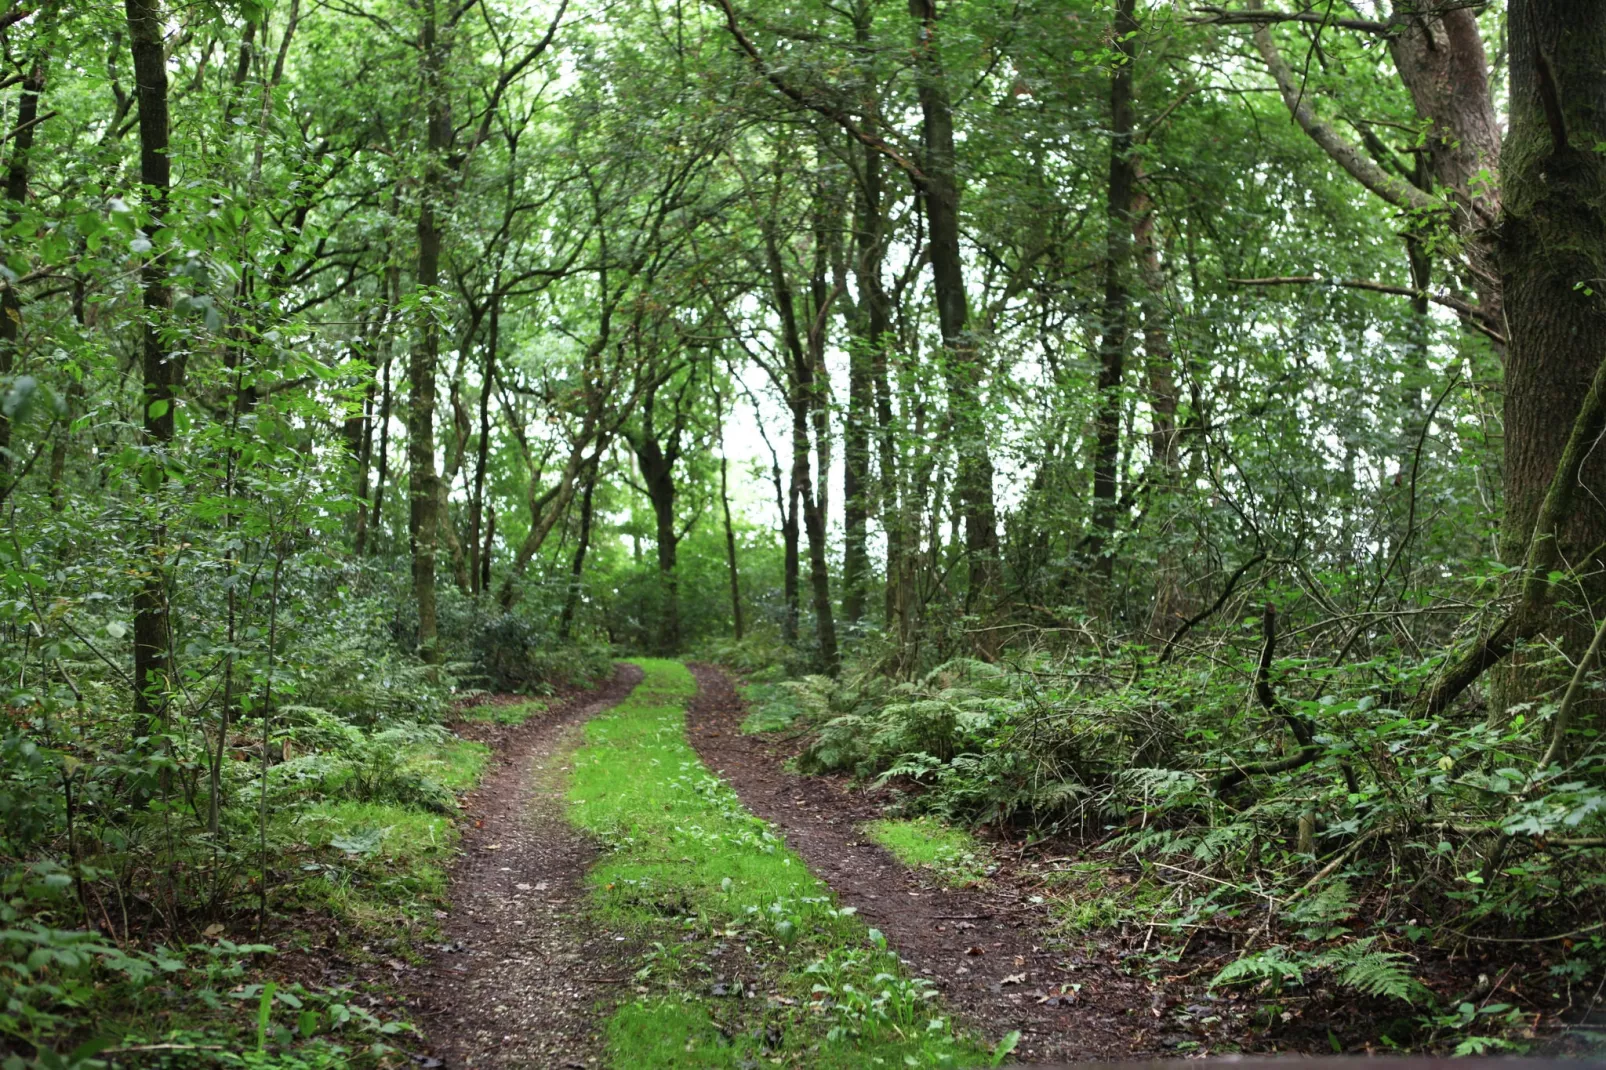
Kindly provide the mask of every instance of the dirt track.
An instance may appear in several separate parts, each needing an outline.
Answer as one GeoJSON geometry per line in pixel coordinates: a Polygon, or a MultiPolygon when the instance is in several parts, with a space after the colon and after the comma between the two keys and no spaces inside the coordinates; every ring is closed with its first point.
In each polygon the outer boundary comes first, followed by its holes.
{"type": "Polygon", "coordinates": [[[595,856],[595,847],[566,821],[563,813],[562,774],[585,721],[623,700],[643,675],[637,667],[621,665],[603,689],[579,694],[556,709],[497,735],[496,766],[479,788],[465,799],[463,854],[452,873],[450,914],[442,923],[442,940],[435,950],[421,1003],[426,1037],[434,1057],[451,1070],[474,1067],[589,1067],[601,1064],[600,1006],[617,999],[631,973],[620,942],[586,918],[582,877],[595,856]]]}

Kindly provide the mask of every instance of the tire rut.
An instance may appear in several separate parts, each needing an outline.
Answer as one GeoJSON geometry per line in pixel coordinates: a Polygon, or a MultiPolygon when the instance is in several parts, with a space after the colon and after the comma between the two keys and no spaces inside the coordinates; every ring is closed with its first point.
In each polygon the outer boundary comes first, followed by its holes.
{"type": "Polygon", "coordinates": [[[838,779],[800,777],[782,767],[787,756],[772,741],[739,732],[746,706],[722,671],[709,665],[691,665],[699,689],[686,714],[688,737],[710,770],[727,780],[748,808],[776,826],[793,850],[852,907],[882,933],[917,974],[931,978],[959,1019],[994,1040],[1013,1029],[1023,1034],[1014,1057],[1026,1061],[1130,1057],[1153,1049],[1154,1037],[1141,1021],[1149,1013],[1147,986],[1104,963],[1061,945],[1051,936],[1047,912],[1001,881],[985,889],[957,889],[933,884],[859,833],[860,823],[880,816],[877,807],[838,779]]]}
{"type": "Polygon", "coordinates": [[[434,1065],[448,1068],[585,1067],[600,1065],[603,1053],[599,1007],[620,997],[632,970],[621,938],[591,922],[585,911],[584,874],[597,855],[596,846],[565,819],[563,796],[565,773],[586,721],[622,701],[643,677],[639,667],[621,664],[602,690],[576,696],[562,706],[507,733],[495,754],[496,768],[464,802],[462,853],[451,874],[451,909],[441,921],[441,941],[433,950],[420,1010],[434,1065]]]}

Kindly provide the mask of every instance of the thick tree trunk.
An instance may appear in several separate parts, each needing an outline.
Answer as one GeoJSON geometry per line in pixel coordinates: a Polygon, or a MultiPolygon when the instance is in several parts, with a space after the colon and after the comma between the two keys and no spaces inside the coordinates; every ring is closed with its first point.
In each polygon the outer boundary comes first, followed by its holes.
{"type": "MultiPolygon", "coordinates": [[[[12,138],[11,154],[6,171],[5,194],[10,204],[20,207],[28,197],[30,168],[29,158],[34,142],[39,100],[45,77],[45,62],[42,58],[36,61],[23,83],[16,121],[17,134],[12,138]]],[[[15,286],[8,286],[0,295],[0,377],[9,377],[17,367],[17,345],[21,330],[21,302],[15,286]]],[[[10,421],[0,412],[0,474],[9,470],[10,421]]]]}
{"type": "Polygon", "coordinates": [[[1135,191],[1133,72],[1137,26],[1134,16],[1135,0],[1119,0],[1114,19],[1115,50],[1119,59],[1110,76],[1111,129],[1106,211],[1107,227],[1104,272],[1104,296],[1095,417],[1095,438],[1092,462],[1093,492],[1091,550],[1096,571],[1107,584],[1113,573],[1113,556],[1108,544],[1116,524],[1123,375],[1129,334],[1129,293],[1127,279],[1130,268],[1135,191]]]}
{"type": "MultiPolygon", "coordinates": [[[[1577,413],[1603,358],[1602,341],[1606,333],[1606,205],[1606,161],[1596,149],[1606,138],[1606,6],[1589,0],[1512,0],[1510,7],[1510,130],[1502,154],[1503,213],[1498,247],[1507,321],[1510,326],[1504,415],[1506,515],[1501,536],[1502,556],[1509,565],[1523,564],[1547,490],[1560,463],[1577,413]]],[[[1606,512],[1597,493],[1575,494],[1567,514],[1558,518],[1554,544],[1536,559],[1559,561],[1583,577],[1581,590],[1562,591],[1562,604],[1547,603],[1519,630],[1551,638],[1575,664],[1592,638],[1586,607],[1606,599],[1600,548],[1606,543],[1606,512]]],[[[1556,666],[1545,645],[1530,644],[1498,672],[1494,714],[1498,717],[1514,703],[1535,701],[1565,679],[1566,665],[1556,666]]],[[[1606,488],[1606,456],[1597,448],[1579,470],[1578,487],[1606,488]]],[[[1574,722],[1598,727],[1602,704],[1597,700],[1574,722]]]]}
{"type": "MultiPolygon", "coordinates": [[[[437,662],[436,561],[440,537],[440,494],[435,463],[434,419],[436,402],[436,378],[439,356],[439,329],[433,312],[424,310],[419,337],[409,358],[408,458],[413,587],[418,611],[418,650],[424,661],[437,662]]],[[[438,287],[443,236],[437,213],[442,201],[445,182],[445,154],[454,132],[443,80],[445,49],[438,39],[435,0],[423,0],[424,19],[420,41],[428,138],[417,230],[418,247],[416,281],[420,292],[428,293],[438,287]]]]}
{"type": "MultiPolygon", "coordinates": [[[[140,178],[151,213],[146,235],[155,247],[141,266],[142,307],[140,358],[143,386],[141,398],[144,442],[150,453],[143,467],[147,487],[158,487],[165,479],[165,454],[174,436],[180,362],[167,356],[162,339],[165,318],[171,308],[171,292],[167,284],[160,237],[171,181],[166,60],[163,43],[164,19],[159,0],[125,0],[139,108],[140,178]]],[[[138,734],[148,734],[165,711],[171,670],[169,621],[165,592],[165,526],[159,521],[150,532],[145,565],[133,605],[134,709],[139,721],[138,734]]]]}
{"type": "Polygon", "coordinates": [[[998,540],[993,485],[994,473],[986,415],[982,410],[984,363],[968,330],[968,301],[963,278],[959,212],[960,204],[952,109],[937,43],[938,20],[935,0],[910,0],[910,10],[917,23],[916,59],[919,72],[918,93],[923,118],[922,196],[929,233],[929,248],[939,329],[944,344],[952,439],[957,458],[956,482],[962,505],[965,530],[965,555],[968,572],[965,605],[967,612],[984,613],[991,609],[999,581],[998,540]]]}
{"type": "Polygon", "coordinates": [[[661,463],[650,467],[645,460],[642,465],[644,478],[655,519],[656,552],[660,593],[662,601],[657,641],[658,653],[672,655],[678,652],[680,645],[680,613],[677,576],[678,534],[675,529],[675,503],[677,494],[670,467],[661,463]]]}
{"type": "Polygon", "coordinates": [[[1449,191],[1455,210],[1450,225],[1463,239],[1469,277],[1467,281],[1490,323],[1501,323],[1503,303],[1495,228],[1500,212],[1500,194],[1497,181],[1500,159],[1500,125],[1490,88],[1487,60],[1474,8],[1444,4],[1441,10],[1424,10],[1428,5],[1395,1],[1392,22],[1398,30],[1387,39],[1395,65],[1421,116],[1428,123],[1426,148],[1433,181],[1449,191]]]}

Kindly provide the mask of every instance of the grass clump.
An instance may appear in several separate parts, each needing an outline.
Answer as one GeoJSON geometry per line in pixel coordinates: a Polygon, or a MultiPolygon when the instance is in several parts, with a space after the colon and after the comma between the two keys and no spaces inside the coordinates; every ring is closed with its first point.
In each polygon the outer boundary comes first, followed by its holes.
{"type": "Polygon", "coordinates": [[[1167,896],[1167,889],[1148,875],[1124,872],[1108,860],[1072,863],[1064,869],[1047,874],[1045,895],[1058,925],[1068,934],[1089,934],[1113,928],[1127,921],[1151,922],[1161,918],[1167,896]]]}
{"type": "Polygon", "coordinates": [[[740,729],[747,734],[781,731],[801,724],[806,725],[825,719],[831,712],[825,698],[829,693],[831,681],[824,677],[805,677],[800,680],[775,683],[748,683],[740,691],[750,710],[740,729]]]}
{"type": "Polygon", "coordinates": [[[475,787],[483,776],[491,755],[491,747],[484,743],[470,740],[450,739],[434,745],[415,749],[402,762],[404,770],[428,777],[453,793],[461,793],[475,787]]]}
{"type": "Polygon", "coordinates": [[[737,1067],[759,1060],[797,1066],[967,1066],[986,1061],[984,1049],[952,1028],[928,981],[909,977],[882,937],[837,901],[766,823],[746,811],[732,790],[706,770],[684,737],[684,705],[696,689],[690,673],[676,661],[642,661],[647,676],[626,701],[588,724],[569,788],[572,819],[613,847],[589,877],[599,911],[613,924],[634,928],[642,943],[660,947],[636,975],[651,991],[617,1010],[608,1023],[611,1062],[621,1066],[737,1067]]]}
{"type": "Polygon", "coordinates": [[[906,866],[934,871],[948,886],[963,887],[976,884],[986,877],[989,869],[985,848],[966,830],[947,825],[932,816],[910,819],[885,819],[869,823],[863,828],[866,835],[890,851],[906,866]]]}
{"type": "Polygon", "coordinates": [[[492,723],[505,726],[520,726],[531,718],[547,711],[550,705],[547,699],[531,699],[524,702],[508,704],[488,703],[472,707],[462,711],[461,720],[473,723],[492,723]]]}

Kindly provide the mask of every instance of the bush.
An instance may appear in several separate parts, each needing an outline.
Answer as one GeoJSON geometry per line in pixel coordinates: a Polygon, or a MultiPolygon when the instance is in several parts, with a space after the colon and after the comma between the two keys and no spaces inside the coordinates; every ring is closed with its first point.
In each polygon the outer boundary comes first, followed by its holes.
{"type": "Polygon", "coordinates": [[[600,644],[558,644],[543,628],[516,610],[485,618],[472,633],[468,650],[473,681],[490,690],[498,692],[549,693],[558,685],[586,686],[605,678],[612,673],[611,654],[600,644]]]}

